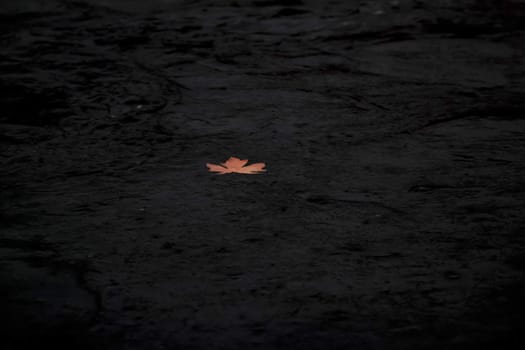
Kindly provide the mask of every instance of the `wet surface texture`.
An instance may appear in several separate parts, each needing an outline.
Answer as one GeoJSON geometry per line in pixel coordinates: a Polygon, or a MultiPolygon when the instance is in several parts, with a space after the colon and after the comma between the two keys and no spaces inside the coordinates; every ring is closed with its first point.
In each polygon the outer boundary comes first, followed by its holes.
{"type": "Polygon", "coordinates": [[[155,2],[148,7],[106,6],[76,1],[34,3],[29,7],[0,6],[0,186],[0,281],[3,349],[35,349],[47,345],[67,349],[500,349],[522,339],[525,284],[524,222],[525,86],[525,1],[309,1],[305,0],[207,1],[155,2]],[[208,174],[205,163],[221,163],[231,156],[267,163],[267,172],[260,175],[208,174]]]}

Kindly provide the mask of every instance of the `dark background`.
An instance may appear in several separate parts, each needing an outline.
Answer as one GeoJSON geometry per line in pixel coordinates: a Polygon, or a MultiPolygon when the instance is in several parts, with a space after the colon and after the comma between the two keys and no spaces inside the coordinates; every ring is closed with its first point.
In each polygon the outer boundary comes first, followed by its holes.
{"type": "Polygon", "coordinates": [[[260,0],[248,1],[27,1],[0,1],[0,311],[0,345],[4,350],[21,349],[260,349],[517,349],[525,331],[524,173],[525,129],[525,0],[358,1],[260,0]],[[265,175],[215,175],[207,172],[205,163],[221,163],[232,155],[268,164],[265,175]]]}

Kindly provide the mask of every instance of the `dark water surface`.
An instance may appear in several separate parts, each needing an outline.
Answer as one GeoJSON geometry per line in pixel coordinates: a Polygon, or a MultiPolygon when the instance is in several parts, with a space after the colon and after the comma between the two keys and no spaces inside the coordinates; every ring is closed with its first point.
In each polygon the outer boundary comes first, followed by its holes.
{"type": "Polygon", "coordinates": [[[275,0],[233,1],[100,1],[112,8],[76,1],[0,1],[0,32],[0,349],[5,350],[35,349],[102,350],[266,350],[515,349],[512,343],[524,343],[525,285],[525,9],[522,1],[473,0],[327,1],[275,0]],[[208,173],[205,163],[219,164],[232,156],[268,164],[263,175],[216,175],[208,173]]]}
{"type": "Polygon", "coordinates": [[[80,1],[58,0],[18,0],[16,1],[2,1],[0,4],[0,11],[40,11],[59,7],[66,3],[82,3],[100,6],[130,12],[147,12],[152,11],[176,9],[185,4],[195,4],[195,1],[179,0],[149,0],[145,1],[141,0],[90,0],[80,1]]]}

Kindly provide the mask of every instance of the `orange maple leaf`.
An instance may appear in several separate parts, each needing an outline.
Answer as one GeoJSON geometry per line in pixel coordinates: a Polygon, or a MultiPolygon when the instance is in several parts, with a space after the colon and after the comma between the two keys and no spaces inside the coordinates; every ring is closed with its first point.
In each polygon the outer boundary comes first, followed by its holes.
{"type": "Polygon", "coordinates": [[[234,157],[230,157],[227,161],[219,165],[207,163],[206,165],[210,172],[216,172],[220,174],[220,175],[229,173],[252,174],[258,174],[265,171],[265,163],[256,163],[246,166],[248,160],[242,160],[238,158],[234,157]]]}

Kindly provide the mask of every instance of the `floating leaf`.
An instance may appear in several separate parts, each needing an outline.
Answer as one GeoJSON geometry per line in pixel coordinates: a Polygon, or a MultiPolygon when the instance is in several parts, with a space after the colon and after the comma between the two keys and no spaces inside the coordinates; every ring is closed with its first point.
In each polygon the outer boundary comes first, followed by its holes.
{"type": "Polygon", "coordinates": [[[248,160],[242,160],[238,158],[234,157],[230,157],[227,161],[219,165],[207,163],[206,165],[210,172],[215,172],[221,174],[233,173],[248,174],[258,174],[265,171],[265,163],[255,163],[247,166],[248,160]]]}

